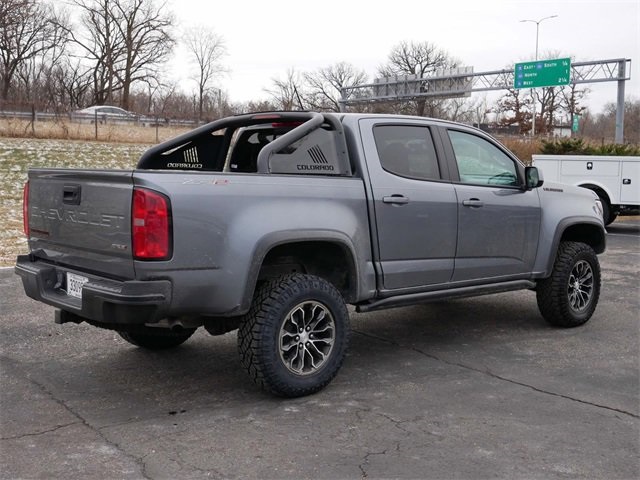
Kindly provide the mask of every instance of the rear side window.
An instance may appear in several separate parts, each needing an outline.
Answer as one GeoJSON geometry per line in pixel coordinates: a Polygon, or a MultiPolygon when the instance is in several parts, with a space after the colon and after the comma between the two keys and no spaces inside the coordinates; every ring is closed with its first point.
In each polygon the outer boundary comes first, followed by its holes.
{"type": "Polygon", "coordinates": [[[272,129],[263,128],[258,130],[241,130],[235,141],[226,170],[232,172],[253,173],[257,172],[257,158],[262,148],[281,135],[272,129]]]}
{"type": "Polygon", "coordinates": [[[381,125],[374,127],[373,132],[379,158],[383,169],[396,175],[424,180],[439,180],[441,177],[434,145],[429,127],[400,125],[381,125]]]}
{"type": "Polygon", "coordinates": [[[138,165],[138,168],[151,169],[159,169],[163,170],[168,169],[203,171],[221,171],[224,164],[224,130],[218,130],[211,133],[199,136],[187,141],[183,144],[155,155],[146,159],[138,165]]]}
{"type": "Polygon", "coordinates": [[[449,135],[453,148],[459,172],[460,179],[462,183],[481,185],[492,185],[519,186],[516,163],[497,147],[486,140],[478,136],[458,131],[450,130],[449,135]]]}

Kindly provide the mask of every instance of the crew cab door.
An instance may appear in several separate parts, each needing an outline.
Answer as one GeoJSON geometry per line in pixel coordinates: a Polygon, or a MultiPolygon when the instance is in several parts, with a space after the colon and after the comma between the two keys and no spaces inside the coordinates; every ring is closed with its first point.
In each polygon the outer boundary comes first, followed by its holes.
{"type": "Polygon", "coordinates": [[[453,282],[506,279],[527,274],[532,270],[537,249],[540,223],[540,204],[537,190],[523,190],[523,166],[496,144],[483,136],[471,132],[451,128],[443,130],[445,147],[450,154],[452,178],[459,180],[454,183],[457,199],[458,221],[457,242],[453,282]]]}
{"type": "Polygon", "coordinates": [[[431,127],[425,122],[402,119],[361,119],[360,127],[373,198],[374,244],[377,240],[378,265],[381,270],[384,289],[399,289],[446,283],[450,281],[453,271],[457,230],[457,203],[453,186],[446,180],[448,173],[440,140],[431,127]]]}

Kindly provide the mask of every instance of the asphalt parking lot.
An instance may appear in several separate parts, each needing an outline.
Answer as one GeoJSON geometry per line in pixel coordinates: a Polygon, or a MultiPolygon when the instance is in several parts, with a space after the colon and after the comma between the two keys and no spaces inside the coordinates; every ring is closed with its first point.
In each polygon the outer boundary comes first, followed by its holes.
{"type": "Polygon", "coordinates": [[[533,292],[519,292],[395,309],[371,314],[352,314],[352,340],[347,360],[335,381],[320,394],[291,401],[261,394],[242,371],[235,347],[235,333],[213,338],[200,331],[182,347],[162,354],[138,350],[111,332],[82,325],[54,325],[52,309],[24,297],[18,277],[9,269],[0,270],[0,476],[7,479],[24,478],[158,479],[163,478],[316,478],[320,479],[391,478],[559,478],[630,479],[640,477],[640,316],[640,223],[622,221],[609,226],[608,251],[602,256],[603,286],[599,307],[588,325],[566,331],[548,327],[538,313],[533,292]]]}

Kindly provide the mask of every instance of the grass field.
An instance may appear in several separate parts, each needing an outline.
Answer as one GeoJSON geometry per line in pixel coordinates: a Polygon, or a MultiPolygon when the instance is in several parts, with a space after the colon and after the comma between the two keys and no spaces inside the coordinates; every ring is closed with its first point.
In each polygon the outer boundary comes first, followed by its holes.
{"type": "Polygon", "coordinates": [[[107,169],[133,168],[143,151],[148,148],[150,144],[128,144],[62,140],[46,140],[19,138],[0,138],[0,266],[9,266],[14,264],[16,255],[27,252],[27,246],[22,227],[22,190],[27,177],[27,168],[32,167],[109,168],[107,169]]]}
{"type": "Polygon", "coordinates": [[[127,143],[158,143],[188,131],[189,127],[177,127],[161,126],[157,128],[135,124],[128,125],[104,124],[99,124],[96,137],[96,126],[88,123],[76,123],[61,119],[57,121],[38,121],[34,123],[20,119],[14,119],[0,118],[0,137],[17,138],[56,139],[127,143]]]}

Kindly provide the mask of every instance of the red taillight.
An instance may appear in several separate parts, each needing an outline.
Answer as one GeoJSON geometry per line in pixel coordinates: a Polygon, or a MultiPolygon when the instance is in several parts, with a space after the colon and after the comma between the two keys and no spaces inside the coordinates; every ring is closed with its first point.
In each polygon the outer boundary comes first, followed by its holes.
{"type": "Polygon", "coordinates": [[[155,260],[168,259],[171,255],[171,212],[168,198],[161,194],[143,188],[134,188],[132,207],[132,246],[134,258],[144,260],[155,260]]]}
{"type": "Polygon", "coordinates": [[[27,181],[24,186],[23,193],[23,226],[24,234],[28,237],[30,236],[29,221],[29,182],[27,181]]]}

